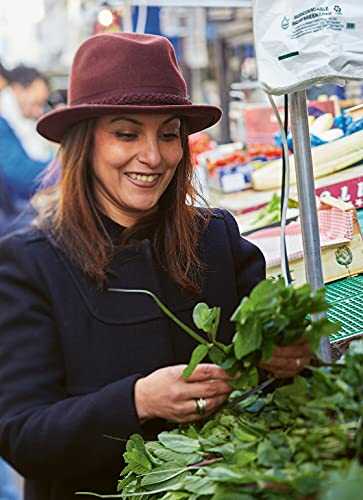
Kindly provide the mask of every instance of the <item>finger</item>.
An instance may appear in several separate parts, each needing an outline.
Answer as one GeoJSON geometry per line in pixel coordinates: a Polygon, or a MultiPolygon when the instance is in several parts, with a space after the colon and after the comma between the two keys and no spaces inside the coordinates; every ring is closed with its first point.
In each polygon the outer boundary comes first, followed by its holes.
{"type": "Polygon", "coordinates": [[[280,376],[282,373],[284,377],[294,376],[304,370],[305,366],[309,363],[309,358],[299,359],[294,360],[290,360],[289,364],[273,365],[267,363],[260,366],[267,370],[276,376],[280,376]]]}
{"type": "Polygon", "coordinates": [[[311,356],[307,356],[305,357],[291,358],[275,357],[271,358],[268,362],[261,364],[261,367],[270,371],[274,370],[295,371],[301,371],[306,365],[310,363],[311,356]]]}
{"type": "Polygon", "coordinates": [[[197,399],[200,397],[211,398],[223,395],[228,395],[232,391],[232,387],[226,382],[221,380],[209,380],[211,381],[200,382],[196,382],[192,384],[188,384],[185,389],[184,395],[184,399],[197,399]]]}
{"type": "Polygon", "coordinates": [[[264,363],[273,366],[289,366],[291,367],[298,366],[302,365],[303,366],[307,363],[309,363],[311,359],[311,354],[307,355],[301,356],[288,357],[290,358],[275,356],[275,355],[267,361],[264,363]]]}
{"type": "Polygon", "coordinates": [[[192,400],[185,403],[178,413],[172,420],[179,423],[186,423],[203,419],[211,415],[225,402],[228,397],[227,395],[224,395],[213,398],[204,398],[206,402],[206,406],[203,415],[200,415],[197,408],[196,401],[192,400]]]}
{"type": "Polygon", "coordinates": [[[302,357],[307,355],[311,355],[311,350],[308,344],[304,342],[304,344],[284,346],[278,346],[274,349],[272,357],[273,356],[283,357],[287,358],[292,357],[298,358],[296,357],[302,357]]]}
{"type": "Polygon", "coordinates": [[[212,397],[207,407],[207,416],[211,415],[212,414],[219,409],[221,405],[225,403],[228,398],[228,395],[223,395],[213,398],[212,397]]]}
{"type": "Polygon", "coordinates": [[[198,417],[204,418],[210,411],[211,404],[210,402],[211,400],[207,398],[203,398],[206,403],[205,409],[203,415],[200,415],[197,405],[197,399],[190,399],[182,404],[178,405],[178,408],[175,408],[173,413],[175,414],[169,418],[173,421],[177,422],[182,423],[194,420],[198,417]]]}
{"type": "Polygon", "coordinates": [[[187,382],[192,382],[203,381],[213,379],[227,380],[231,380],[233,378],[227,374],[225,370],[218,366],[213,364],[204,363],[197,366],[197,367],[191,376],[187,380],[187,382]]]}

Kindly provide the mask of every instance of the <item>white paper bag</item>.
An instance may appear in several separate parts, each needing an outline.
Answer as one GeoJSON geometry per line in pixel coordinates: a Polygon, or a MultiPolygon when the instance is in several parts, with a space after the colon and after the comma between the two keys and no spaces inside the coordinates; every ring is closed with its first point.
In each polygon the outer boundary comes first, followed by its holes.
{"type": "Polygon", "coordinates": [[[305,89],[313,84],[337,81],[343,82],[347,79],[363,79],[363,0],[328,0],[324,1],[310,0],[254,0],[254,29],[259,79],[264,89],[271,94],[279,95],[305,89]]]}

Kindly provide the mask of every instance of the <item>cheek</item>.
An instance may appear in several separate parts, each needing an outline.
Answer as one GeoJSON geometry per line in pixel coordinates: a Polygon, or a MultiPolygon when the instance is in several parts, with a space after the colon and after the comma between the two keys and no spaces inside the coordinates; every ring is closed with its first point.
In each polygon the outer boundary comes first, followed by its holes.
{"type": "Polygon", "coordinates": [[[170,150],[166,156],[167,160],[167,164],[168,164],[170,169],[173,171],[177,168],[181,161],[183,157],[183,151],[181,145],[177,146],[171,150],[170,150]]]}
{"type": "Polygon", "coordinates": [[[98,175],[108,177],[117,175],[120,168],[125,160],[122,155],[119,147],[116,147],[115,145],[107,143],[101,138],[96,137],[93,154],[93,165],[94,171],[98,173],[98,175]]]}

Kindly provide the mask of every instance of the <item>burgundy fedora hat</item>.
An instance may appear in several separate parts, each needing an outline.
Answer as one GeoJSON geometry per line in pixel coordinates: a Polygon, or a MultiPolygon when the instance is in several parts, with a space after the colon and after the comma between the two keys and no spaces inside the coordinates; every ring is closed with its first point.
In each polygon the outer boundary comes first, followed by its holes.
{"type": "Polygon", "coordinates": [[[109,114],[154,112],[174,113],[186,120],[188,133],[193,133],[209,127],[219,121],[222,112],[218,107],[207,105],[195,105],[188,99],[186,84],[178,65],[173,47],[167,38],[160,36],[129,33],[108,33],[91,36],[81,45],[75,55],[71,70],[68,98],[68,104],[64,107],[50,112],[41,117],[37,124],[37,129],[40,134],[51,141],[60,142],[71,126],[83,120],[109,114]]]}

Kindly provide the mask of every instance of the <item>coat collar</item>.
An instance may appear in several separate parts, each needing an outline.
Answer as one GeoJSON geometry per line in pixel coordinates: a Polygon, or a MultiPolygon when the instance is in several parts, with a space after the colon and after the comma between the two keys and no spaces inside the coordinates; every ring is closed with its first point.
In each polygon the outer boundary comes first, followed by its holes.
{"type": "MultiPolygon", "coordinates": [[[[68,259],[60,249],[56,250],[79,292],[90,313],[99,320],[106,323],[119,324],[133,324],[165,317],[150,296],[143,294],[112,292],[107,289],[112,288],[134,289],[151,291],[175,312],[191,309],[198,302],[200,298],[187,295],[167,276],[166,272],[159,268],[153,255],[152,245],[150,239],[145,238],[119,250],[118,250],[109,268],[107,285],[104,290],[100,290],[93,281],[68,259]]],[[[124,228],[107,217],[103,216],[106,229],[112,238],[118,239],[124,228]]]]}

